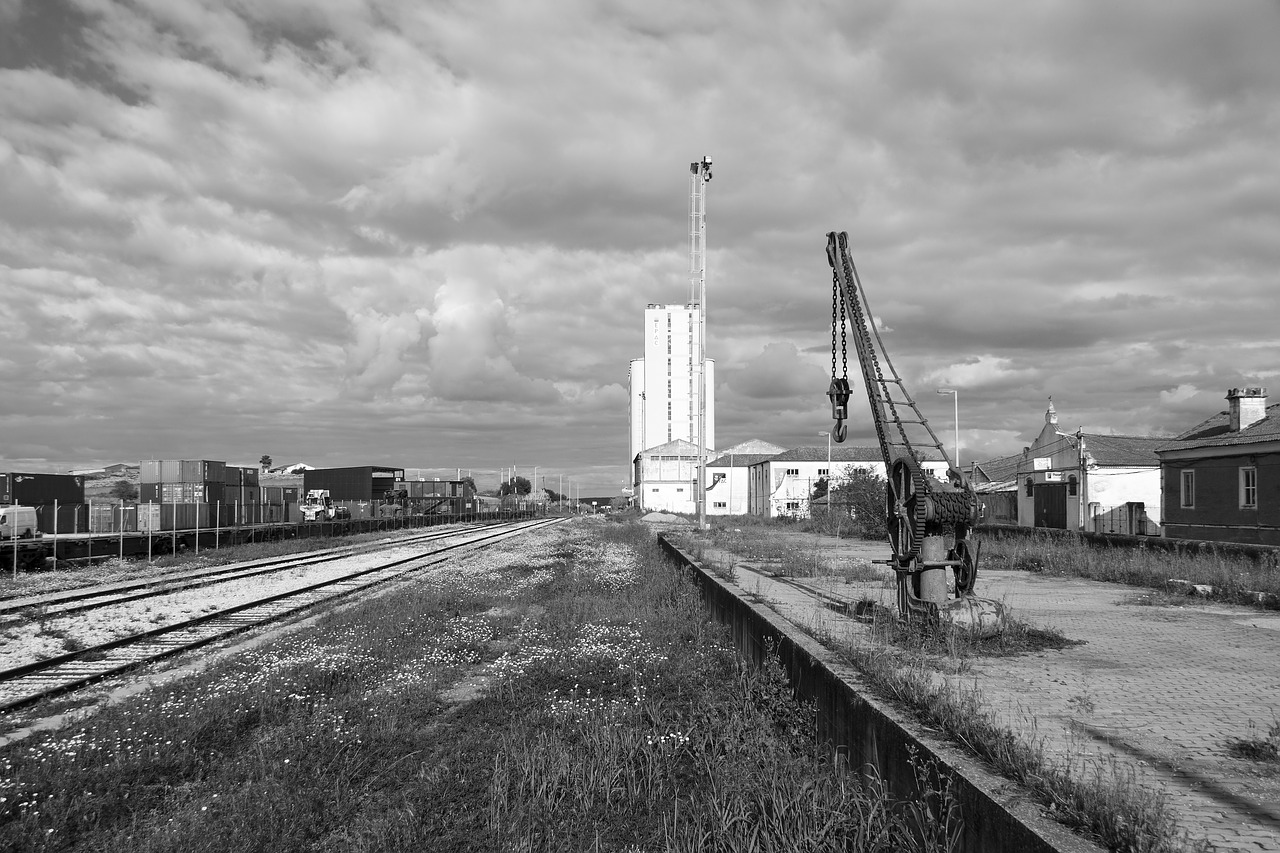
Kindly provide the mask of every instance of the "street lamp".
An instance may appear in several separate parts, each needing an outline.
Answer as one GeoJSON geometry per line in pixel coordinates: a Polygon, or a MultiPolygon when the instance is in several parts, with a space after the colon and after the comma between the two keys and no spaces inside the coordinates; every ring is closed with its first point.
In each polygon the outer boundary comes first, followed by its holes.
{"type": "Polygon", "coordinates": [[[828,512],[830,512],[831,506],[832,484],[831,445],[831,433],[828,431],[819,431],[818,436],[827,436],[827,448],[826,491],[826,497],[828,512]]]}
{"type": "Polygon", "coordinates": [[[959,453],[959,432],[958,409],[958,390],[946,388],[936,389],[936,393],[942,395],[949,394],[953,395],[954,411],[955,437],[954,442],[954,465],[957,471],[961,471],[961,465],[959,453]]]}

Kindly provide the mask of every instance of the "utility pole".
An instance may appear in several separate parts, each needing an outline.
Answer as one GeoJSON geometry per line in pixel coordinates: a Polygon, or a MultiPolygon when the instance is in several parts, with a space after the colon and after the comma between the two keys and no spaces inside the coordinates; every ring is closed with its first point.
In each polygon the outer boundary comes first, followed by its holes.
{"type": "Polygon", "coordinates": [[[706,529],[705,495],[706,491],[706,300],[706,186],[712,177],[710,156],[690,164],[690,217],[691,292],[696,287],[696,303],[698,307],[698,377],[697,381],[698,415],[697,419],[698,451],[697,505],[699,531],[706,529]]]}

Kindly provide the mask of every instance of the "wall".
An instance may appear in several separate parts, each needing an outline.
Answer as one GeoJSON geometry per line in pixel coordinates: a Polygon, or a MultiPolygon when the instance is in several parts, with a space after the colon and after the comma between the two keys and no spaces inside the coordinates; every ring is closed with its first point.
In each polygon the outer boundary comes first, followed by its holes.
{"type": "Polygon", "coordinates": [[[646,510],[689,514],[697,512],[694,494],[696,487],[693,483],[669,483],[647,482],[640,485],[641,507],[646,510]]]}
{"type": "Polygon", "coordinates": [[[689,568],[692,579],[699,586],[708,615],[728,627],[740,655],[759,665],[771,649],[775,649],[799,698],[813,702],[817,715],[817,735],[863,777],[876,780],[894,799],[920,799],[918,765],[935,761],[938,774],[948,779],[964,823],[955,853],[1101,853],[1099,849],[1040,816],[1040,809],[1013,783],[989,773],[948,744],[925,733],[900,712],[872,697],[857,672],[774,612],[746,600],[741,590],[710,574],[662,536],[659,541],[672,559],[689,568]]]}
{"type": "Polygon", "coordinates": [[[1165,463],[1161,468],[1165,498],[1163,513],[1166,535],[1175,538],[1280,545],[1280,454],[1241,455],[1193,460],[1181,460],[1176,464],[1165,463]],[[1242,509],[1239,505],[1239,468],[1256,467],[1258,491],[1256,509],[1242,509]],[[1181,472],[1188,469],[1195,470],[1195,508],[1181,507],[1181,472]]]}
{"type": "MultiPolygon", "coordinates": [[[[644,320],[645,352],[642,365],[632,361],[630,389],[632,420],[630,431],[634,457],[637,452],[678,439],[697,443],[696,421],[697,417],[697,355],[700,311],[696,306],[651,304],[646,308],[644,320]]],[[[714,360],[707,358],[705,432],[707,448],[715,449],[714,360]]]]}
{"type": "Polygon", "coordinates": [[[1087,469],[1086,476],[1085,498],[1090,505],[1097,503],[1096,513],[1087,510],[1086,517],[1089,521],[1084,528],[1096,532],[1118,532],[1136,535],[1160,535],[1159,523],[1162,517],[1162,493],[1160,470],[1153,467],[1129,466],[1107,466],[1087,469]],[[1146,531],[1130,530],[1106,530],[1105,518],[1100,526],[1094,519],[1095,514],[1106,514],[1118,509],[1122,510],[1128,503],[1139,502],[1144,504],[1146,516],[1149,521],[1146,531]]]}
{"type": "Polygon", "coordinates": [[[706,514],[711,515],[743,515],[749,513],[749,468],[745,466],[738,466],[731,468],[727,467],[707,467],[707,484],[713,483],[716,475],[724,475],[724,479],[707,491],[707,503],[706,514]],[[725,503],[725,507],[716,507],[716,503],[725,503]]]}

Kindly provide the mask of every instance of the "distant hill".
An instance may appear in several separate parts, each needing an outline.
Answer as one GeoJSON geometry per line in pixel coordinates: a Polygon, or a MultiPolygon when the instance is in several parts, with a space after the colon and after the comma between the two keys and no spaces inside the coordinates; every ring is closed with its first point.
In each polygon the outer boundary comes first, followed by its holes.
{"type": "Polygon", "coordinates": [[[297,474],[309,470],[315,470],[314,466],[309,465],[305,463],[299,462],[294,464],[269,468],[267,473],[287,475],[297,474]]]}

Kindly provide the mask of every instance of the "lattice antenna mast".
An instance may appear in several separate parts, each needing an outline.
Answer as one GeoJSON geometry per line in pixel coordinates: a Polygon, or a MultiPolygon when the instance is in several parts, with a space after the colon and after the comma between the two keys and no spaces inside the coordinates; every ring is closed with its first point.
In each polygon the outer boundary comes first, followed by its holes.
{"type": "MultiPolygon", "coordinates": [[[[704,156],[701,160],[690,163],[690,291],[689,304],[696,307],[698,319],[695,390],[696,397],[698,456],[697,506],[699,530],[705,529],[706,453],[706,355],[705,343],[706,323],[706,187],[712,177],[710,156],[704,156]]],[[[691,361],[696,354],[691,352],[691,361]]]]}

